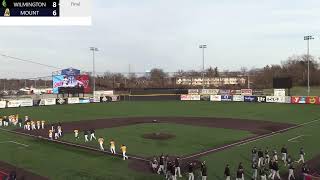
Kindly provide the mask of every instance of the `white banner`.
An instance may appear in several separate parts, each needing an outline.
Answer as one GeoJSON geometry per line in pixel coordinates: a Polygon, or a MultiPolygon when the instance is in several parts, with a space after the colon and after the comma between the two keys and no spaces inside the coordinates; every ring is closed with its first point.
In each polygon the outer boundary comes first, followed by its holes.
{"type": "Polygon", "coordinates": [[[0,109],[2,109],[6,107],[6,101],[0,101],[0,109]]]}
{"type": "Polygon", "coordinates": [[[20,102],[20,106],[23,107],[29,107],[33,106],[33,99],[21,99],[19,100],[20,102]]]}
{"type": "Polygon", "coordinates": [[[232,101],[239,102],[243,102],[244,100],[244,96],[240,95],[233,95],[232,100],[232,101]]]}
{"type": "Polygon", "coordinates": [[[114,95],[114,91],[113,90],[109,90],[107,91],[94,91],[94,96],[99,96],[100,97],[110,95],[114,95]]]}
{"type": "Polygon", "coordinates": [[[285,103],[286,101],[286,97],[284,96],[267,96],[266,98],[266,102],[273,103],[285,103]]]}
{"type": "Polygon", "coordinates": [[[16,107],[20,107],[20,101],[18,100],[9,100],[7,104],[7,107],[11,107],[9,108],[16,107]]]}
{"type": "Polygon", "coordinates": [[[241,89],[241,95],[246,96],[251,96],[253,91],[251,90],[253,89],[241,89]]]}
{"type": "Polygon", "coordinates": [[[217,95],[219,93],[219,89],[201,89],[200,92],[200,94],[205,95],[217,95]]]}
{"type": "Polygon", "coordinates": [[[221,95],[210,95],[210,101],[221,101],[221,95]]]}
{"type": "Polygon", "coordinates": [[[113,102],[118,101],[119,101],[119,96],[111,96],[113,102]]]}
{"type": "Polygon", "coordinates": [[[47,98],[45,99],[44,100],[44,104],[45,106],[52,105],[56,105],[56,98],[47,98]]]}
{"type": "Polygon", "coordinates": [[[188,89],[188,94],[192,94],[190,95],[195,94],[195,95],[199,94],[199,90],[197,89],[188,89]]]}
{"type": "Polygon", "coordinates": [[[72,98],[68,98],[67,102],[69,103],[67,104],[76,104],[80,103],[80,101],[78,97],[74,97],[72,98]]]}
{"type": "Polygon", "coordinates": [[[284,89],[274,89],[274,96],[286,96],[286,90],[284,89]]]}
{"type": "Polygon", "coordinates": [[[196,101],[196,100],[200,101],[200,95],[181,95],[181,100],[184,101],[196,101]]]}

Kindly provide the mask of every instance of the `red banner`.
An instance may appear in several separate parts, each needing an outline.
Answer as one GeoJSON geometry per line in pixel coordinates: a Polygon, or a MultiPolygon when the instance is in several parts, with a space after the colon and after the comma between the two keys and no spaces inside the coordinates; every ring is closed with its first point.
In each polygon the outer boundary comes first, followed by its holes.
{"type": "Polygon", "coordinates": [[[79,75],[77,76],[76,77],[77,81],[79,85],[84,87],[84,92],[87,93],[91,92],[91,89],[89,81],[89,75],[79,75]]]}
{"type": "Polygon", "coordinates": [[[303,96],[292,96],[291,99],[291,103],[294,104],[306,104],[307,102],[307,97],[303,96]]]}
{"type": "Polygon", "coordinates": [[[307,96],[306,103],[309,104],[320,104],[320,100],[318,96],[309,96],[308,98],[307,96]]]}

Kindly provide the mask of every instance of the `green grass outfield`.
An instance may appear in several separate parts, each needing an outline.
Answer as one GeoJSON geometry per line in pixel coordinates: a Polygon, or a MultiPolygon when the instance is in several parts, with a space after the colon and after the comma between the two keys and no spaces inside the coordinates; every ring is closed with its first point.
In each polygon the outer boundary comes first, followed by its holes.
{"type": "MultiPolygon", "coordinates": [[[[0,110],[0,115],[5,114],[18,113],[22,115],[27,114],[36,119],[45,119],[51,122],[66,121],[74,121],[84,119],[90,119],[120,117],[145,116],[192,116],[215,117],[227,117],[287,122],[298,124],[311,121],[320,117],[320,106],[314,105],[267,104],[243,103],[236,103],[228,102],[224,103],[202,102],[189,102],[172,101],[168,102],[122,102],[106,104],[69,105],[63,106],[41,107],[9,109],[0,110]]],[[[29,145],[27,148],[20,147],[14,144],[0,144],[0,160],[7,162],[41,175],[49,177],[54,180],[64,180],[71,179],[90,180],[105,179],[120,180],[124,179],[133,180],[148,180],[152,179],[159,180],[164,178],[153,175],[135,172],[128,168],[128,162],[88,151],[68,147],[21,136],[6,133],[1,130],[0,137],[0,141],[15,141],[29,145]]],[[[308,160],[320,152],[320,146],[318,138],[320,137],[320,122],[316,122],[311,124],[268,138],[213,154],[210,154],[202,158],[207,161],[208,167],[208,179],[213,179],[218,180],[222,179],[223,170],[225,163],[230,163],[233,171],[237,163],[243,161],[248,173],[250,173],[249,165],[250,150],[255,145],[262,147],[276,147],[279,151],[283,143],[289,147],[289,152],[297,156],[298,150],[302,145],[307,153],[306,158],[308,160]],[[295,143],[288,142],[289,139],[300,135],[307,135],[295,143]]]]}
{"type": "MultiPolygon", "coordinates": [[[[237,130],[226,129],[218,128],[200,127],[188,125],[159,123],[161,124],[142,124],[125,126],[121,127],[96,130],[96,137],[102,137],[106,140],[105,149],[109,151],[109,146],[108,141],[113,138],[116,142],[116,151],[119,151],[120,144],[125,144],[128,148],[128,153],[145,157],[151,157],[155,155],[168,154],[178,156],[186,155],[205,150],[214,147],[220,146],[224,144],[228,144],[247,137],[254,135],[249,132],[237,130]],[[141,136],[144,134],[155,132],[159,132],[172,134],[176,136],[174,138],[166,140],[156,140],[146,139],[141,136]]],[[[80,143],[85,144],[83,135],[80,135],[81,139],[75,140],[74,135],[70,133],[64,136],[63,140],[69,141],[75,143],[80,143]]],[[[92,141],[86,144],[98,147],[99,146],[97,141],[92,141]]]]}

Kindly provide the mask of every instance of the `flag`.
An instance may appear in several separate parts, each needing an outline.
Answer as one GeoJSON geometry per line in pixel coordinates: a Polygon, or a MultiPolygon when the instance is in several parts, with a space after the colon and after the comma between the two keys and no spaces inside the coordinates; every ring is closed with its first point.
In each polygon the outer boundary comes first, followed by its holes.
{"type": "Polygon", "coordinates": [[[7,6],[6,0],[4,0],[2,1],[2,5],[5,9],[7,6]]]}

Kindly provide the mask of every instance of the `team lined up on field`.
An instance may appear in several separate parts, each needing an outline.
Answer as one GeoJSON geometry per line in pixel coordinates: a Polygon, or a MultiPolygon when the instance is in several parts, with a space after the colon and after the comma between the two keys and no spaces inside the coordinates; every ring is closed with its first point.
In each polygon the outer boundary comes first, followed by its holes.
{"type": "Polygon", "coordinates": [[[42,121],[38,120],[32,120],[27,116],[23,117],[25,118],[23,119],[17,114],[15,115],[13,115],[0,117],[0,126],[7,127],[11,125],[16,126],[22,127],[22,125],[25,130],[29,130],[44,129],[45,122],[43,119],[42,121]]]}

